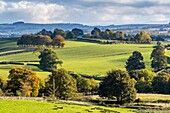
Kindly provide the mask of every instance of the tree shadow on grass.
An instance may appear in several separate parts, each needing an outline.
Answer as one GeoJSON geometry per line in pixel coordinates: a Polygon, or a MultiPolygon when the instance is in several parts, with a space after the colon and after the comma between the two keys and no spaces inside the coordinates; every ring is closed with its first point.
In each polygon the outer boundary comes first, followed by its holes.
{"type": "Polygon", "coordinates": [[[167,63],[170,64],[170,57],[167,57],[167,63]]]}

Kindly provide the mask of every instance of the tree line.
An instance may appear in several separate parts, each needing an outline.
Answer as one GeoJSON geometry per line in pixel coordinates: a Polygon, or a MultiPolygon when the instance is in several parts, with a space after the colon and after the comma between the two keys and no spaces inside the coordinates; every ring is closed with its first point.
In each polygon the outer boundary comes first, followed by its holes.
{"type": "Polygon", "coordinates": [[[104,31],[102,31],[98,28],[94,28],[90,33],[84,34],[83,30],[81,29],[75,28],[70,31],[65,31],[61,29],[57,29],[57,28],[52,32],[53,31],[48,31],[44,29],[39,32],[35,34],[28,34],[22,35],[20,39],[18,40],[17,45],[34,45],[32,46],[41,45],[52,46],[56,46],[60,48],[60,47],[64,47],[65,43],[64,42],[65,39],[72,39],[81,38],[97,39],[114,40],[126,41],[130,41],[134,43],[140,44],[143,43],[147,44],[151,43],[152,39],[147,31],[141,31],[141,32],[136,34],[136,36],[126,36],[123,31],[115,31],[108,29],[107,29],[104,31]]]}

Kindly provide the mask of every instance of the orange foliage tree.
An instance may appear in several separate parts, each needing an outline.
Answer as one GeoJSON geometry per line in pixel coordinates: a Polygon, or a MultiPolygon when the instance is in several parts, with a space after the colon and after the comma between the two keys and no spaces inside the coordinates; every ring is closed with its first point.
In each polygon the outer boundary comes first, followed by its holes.
{"type": "Polygon", "coordinates": [[[57,46],[59,49],[60,47],[63,48],[65,44],[64,42],[65,40],[61,35],[57,35],[57,36],[53,38],[52,44],[53,46],[57,46]]]}
{"type": "Polygon", "coordinates": [[[28,96],[28,97],[32,96],[34,97],[38,95],[38,91],[39,91],[41,85],[41,81],[39,77],[37,77],[35,72],[31,70],[19,67],[15,68],[13,68],[8,72],[10,73],[8,77],[9,80],[7,82],[7,88],[6,86],[8,94],[16,96],[28,96]]]}

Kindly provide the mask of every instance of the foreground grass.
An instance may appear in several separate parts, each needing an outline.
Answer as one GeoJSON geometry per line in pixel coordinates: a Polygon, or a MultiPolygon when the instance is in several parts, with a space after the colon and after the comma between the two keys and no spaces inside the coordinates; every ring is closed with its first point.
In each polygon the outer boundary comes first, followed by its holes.
{"type": "Polygon", "coordinates": [[[135,110],[128,109],[124,108],[115,108],[99,106],[92,106],[76,105],[68,104],[54,103],[38,101],[20,100],[0,100],[0,104],[1,108],[0,109],[0,113],[90,113],[88,112],[96,113],[100,113],[106,111],[113,113],[134,113],[135,110]]]}

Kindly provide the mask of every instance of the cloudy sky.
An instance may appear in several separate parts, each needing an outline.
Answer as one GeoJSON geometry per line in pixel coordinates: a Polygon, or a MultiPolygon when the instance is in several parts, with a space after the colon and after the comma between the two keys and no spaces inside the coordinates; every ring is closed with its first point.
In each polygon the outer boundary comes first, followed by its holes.
{"type": "Polygon", "coordinates": [[[17,21],[21,21],[37,23],[78,23],[90,25],[99,25],[120,24],[133,24],[140,23],[138,24],[149,23],[169,23],[170,21],[170,0],[0,0],[0,23],[11,23],[17,21]]]}

